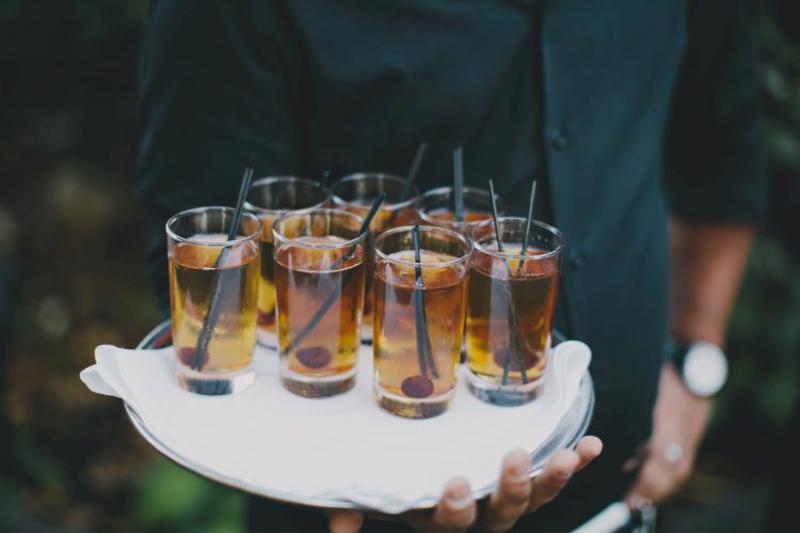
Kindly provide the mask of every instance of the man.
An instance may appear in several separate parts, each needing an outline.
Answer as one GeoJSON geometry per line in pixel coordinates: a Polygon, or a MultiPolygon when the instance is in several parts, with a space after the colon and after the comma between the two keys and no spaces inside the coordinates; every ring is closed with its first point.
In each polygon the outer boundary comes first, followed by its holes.
{"type": "MultiPolygon", "coordinates": [[[[591,431],[605,442],[602,456],[567,484],[573,472],[599,454],[599,440],[585,439],[576,453],[563,451],[534,485],[510,482],[526,458],[511,453],[501,476],[501,490],[479,506],[467,496],[464,482],[452,482],[434,513],[401,517],[420,529],[508,528],[561,530],[573,528],[616,499],[661,501],[687,477],[709,413],[709,397],[723,382],[725,326],[745,263],[755,223],[763,213],[763,151],[759,128],[753,54],[741,0],[635,0],[377,1],[362,3],[350,0],[218,1],[171,0],[151,2],[143,51],[142,114],[139,190],[160,223],[180,208],[233,202],[241,167],[254,165],[260,174],[339,175],[361,170],[404,171],[420,141],[433,143],[418,179],[421,190],[448,182],[451,148],[465,146],[467,184],[483,186],[493,177],[512,212],[522,213],[531,179],[540,183],[535,217],[555,223],[565,234],[568,243],[556,326],[569,337],[584,340],[592,348],[597,407],[591,431]],[[663,355],[668,331],[679,347],[663,355]],[[716,371],[697,375],[697,358],[716,371]]],[[[266,503],[253,505],[254,526],[290,529],[325,527],[321,513],[288,511],[266,503]]],[[[332,512],[329,527],[341,531],[360,528],[362,515],[332,512]]],[[[166,283],[165,253],[162,243],[153,250],[162,294],[166,283]]],[[[363,528],[387,530],[407,525],[369,521],[363,528]]]]}

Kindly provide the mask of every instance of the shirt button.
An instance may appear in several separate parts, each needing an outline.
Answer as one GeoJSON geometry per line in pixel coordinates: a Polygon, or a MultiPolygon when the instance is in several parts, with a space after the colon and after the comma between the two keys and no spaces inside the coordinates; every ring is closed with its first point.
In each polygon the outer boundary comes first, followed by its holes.
{"type": "Polygon", "coordinates": [[[585,254],[576,248],[572,248],[568,254],[568,265],[572,268],[576,270],[580,269],[584,267],[586,263],[586,259],[585,254]]]}
{"type": "Polygon", "coordinates": [[[553,147],[558,150],[562,150],[568,147],[569,143],[569,139],[565,132],[561,129],[557,128],[553,128],[550,132],[550,137],[549,135],[550,142],[553,147]]]}

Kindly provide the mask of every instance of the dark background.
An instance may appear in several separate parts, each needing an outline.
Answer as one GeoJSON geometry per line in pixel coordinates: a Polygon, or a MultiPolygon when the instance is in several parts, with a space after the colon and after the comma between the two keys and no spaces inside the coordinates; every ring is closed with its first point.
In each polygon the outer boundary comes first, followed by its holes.
{"type": "MultiPolygon", "coordinates": [[[[143,274],[146,213],[131,193],[136,143],[137,56],[145,4],[144,0],[0,0],[0,529],[39,531],[104,530],[240,530],[243,526],[244,496],[191,475],[158,456],[130,427],[118,401],[89,393],[78,379],[78,371],[92,363],[94,347],[103,342],[133,347],[160,319],[155,300],[143,274]]],[[[772,175],[770,219],[759,235],[731,326],[729,350],[733,363],[731,381],[720,400],[694,476],[679,496],[661,509],[661,530],[746,531],[758,529],[771,492],[772,473],[786,458],[780,447],[787,429],[794,428],[792,412],[800,374],[800,269],[800,12],[797,0],[771,1],[749,1],[758,45],[772,175]]]]}

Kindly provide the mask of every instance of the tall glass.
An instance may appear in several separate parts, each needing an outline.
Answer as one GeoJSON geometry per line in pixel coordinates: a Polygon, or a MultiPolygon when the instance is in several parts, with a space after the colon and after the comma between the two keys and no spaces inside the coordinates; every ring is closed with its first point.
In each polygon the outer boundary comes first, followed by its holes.
{"type": "Polygon", "coordinates": [[[366,268],[366,234],[358,235],[363,220],[354,214],[334,209],[312,209],[284,214],[274,223],[275,261],[275,280],[277,293],[278,335],[281,366],[281,381],[286,389],[301,396],[320,397],[343,393],[354,386],[360,340],[359,331],[361,322],[366,268]]]}
{"type": "Polygon", "coordinates": [[[467,343],[468,387],[475,396],[490,403],[505,405],[518,405],[536,398],[547,363],[551,340],[551,328],[553,313],[556,304],[564,238],[558,229],[538,221],[532,221],[526,255],[521,255],[527,219],[514,217],[500,217],[498,223],[503,252],[499,251],[492,220],[481,223],[472,232],[473,247],[467,325],[467,343]]]}
{"type": "MultiPolygon", "coordinates": [[[[446,186],[426,191],[418,200],[418,209],[420,218],[424,223],[444,227],[469,235],[470,231],[478,224],[492,218],[492,206],[490,192],[479,188],[467,187],[463,188],[464,212],[463,221],[457,221],[455,217],[455,195],[452,187],[446,186]]],[[[494,196],[499,215],[503,215],[505,211],[505,204],[498,194],[494,196]]]]}
{"type": "Polygon", "coordinates": [[[259,344],[271,348],[277,348],[274,272],[272,223],[285,212],[308,208],[322,207],[330,200],[330,192],[316,181],[292,176],[263,177],[253,183],[247,197],[246,208],[258,216],[262,223],[262,234],[260,239],[261,255],[261,265],[258,312],[258,322],[257,337],[259,344]]]}
{"type": "Polygon", "coordinates": [[[412,228],[407,226],[390,230],[377,237],[375,247],[375,284],[376,304],[373,336],[374,366],[374,393],[379,405],[391,413],[410,418],[429,418],[445,412],[453,396],[464,331],[467,279],[471,249],[467,238],[459,233],[439,227],[423,226],[419,228],[420,256],[417,262],[412,239],[412,228]]]}
{"type": "MultiPolygon", "coordinates": [[[[334,206],[354,213],[365,218],[375,198],[383,191],[386,195],[384,202],[370,224],[370,243],[374,241],[376,235],[388,229],[414,223],[418,218],[415,203],[419,192],[415,186],[407,187],[407,179],[398,176],[384,173],[358,173],[346,176],[334,184],[331,188],[334,206]]],[[[368,268],[363,316],[362,341],[369,343],[372,339],[372,319],[374,304],[374,296],[372,288],[373,269],[372,244],[369,245],[368,268]]]]}
{"type": "Polygon", "coordinates": [[[238,392],[250,385],[255,378],[251,363],[256,340],[256,322],[259,266],[260,262],[258,240],[261,230],[259,218],[245,212],[234,240],[226,239],[235,210],[225,207],[202,207],[181,212],[170,219],[166,225],[168,248],[170,296],[173,342],[177,363],[177,377],[180,385],[191,392],[214,395],[238,392]]]}
{"type": "MultiPolygon", "coordinates": [[[[471,187],[463,187],[464,216],[462,222],[455,219],[455,195],[453,187],[445,186],[429,190],[419,197],[417,203],[420,219],[425,223],[450,229],[469,236],[472,229],[480,223],[492,218],[492,203],[490,191],[471,187]]],[[[499,215],[505,213],[505,205],[501,197],[495,193],[495,201],[499,215]]],[[[463,345],[461,361],[464,362],[467,347],[463,345]]]]}

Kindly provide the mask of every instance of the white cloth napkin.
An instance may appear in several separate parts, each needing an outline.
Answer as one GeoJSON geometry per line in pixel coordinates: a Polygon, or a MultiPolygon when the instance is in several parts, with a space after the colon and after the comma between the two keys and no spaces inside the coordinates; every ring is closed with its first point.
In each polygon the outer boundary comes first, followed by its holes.
{"type": "Polygon", "coordinates": [[[388,513],[400,513],[439,495],[447,480],[458,475],[466,477],[475,490],[495,482],[503,456],[515,446],[532,451],[547,439],[574,401],[591,356],[588,346],[575,340],[560,344],[552,353],[541,395],[535,401],[520,407],[502,407],[485,404],[470,395],[461,373],[451,408],[441,416],[425,420],[407,420],[386,413],[373,401],[371,348],[362,348],[356,387],[344,395],[325,399],[306,399],[291,394],[280,387],[278,375],[278,356],[272,351],[257,347],[254,361],[257,378],[251,387],[238,395],[202,397],[180,389],[174,376],[173,348],[154,350],[127,350],[108,345],[99,346],[95,353],[97,363],[81,372],[81,379],[93,392],[120,397],[137,412],[150,434],[186,461],[246,490],[300,503],[318,498],[333,499],[388,513]]]}

